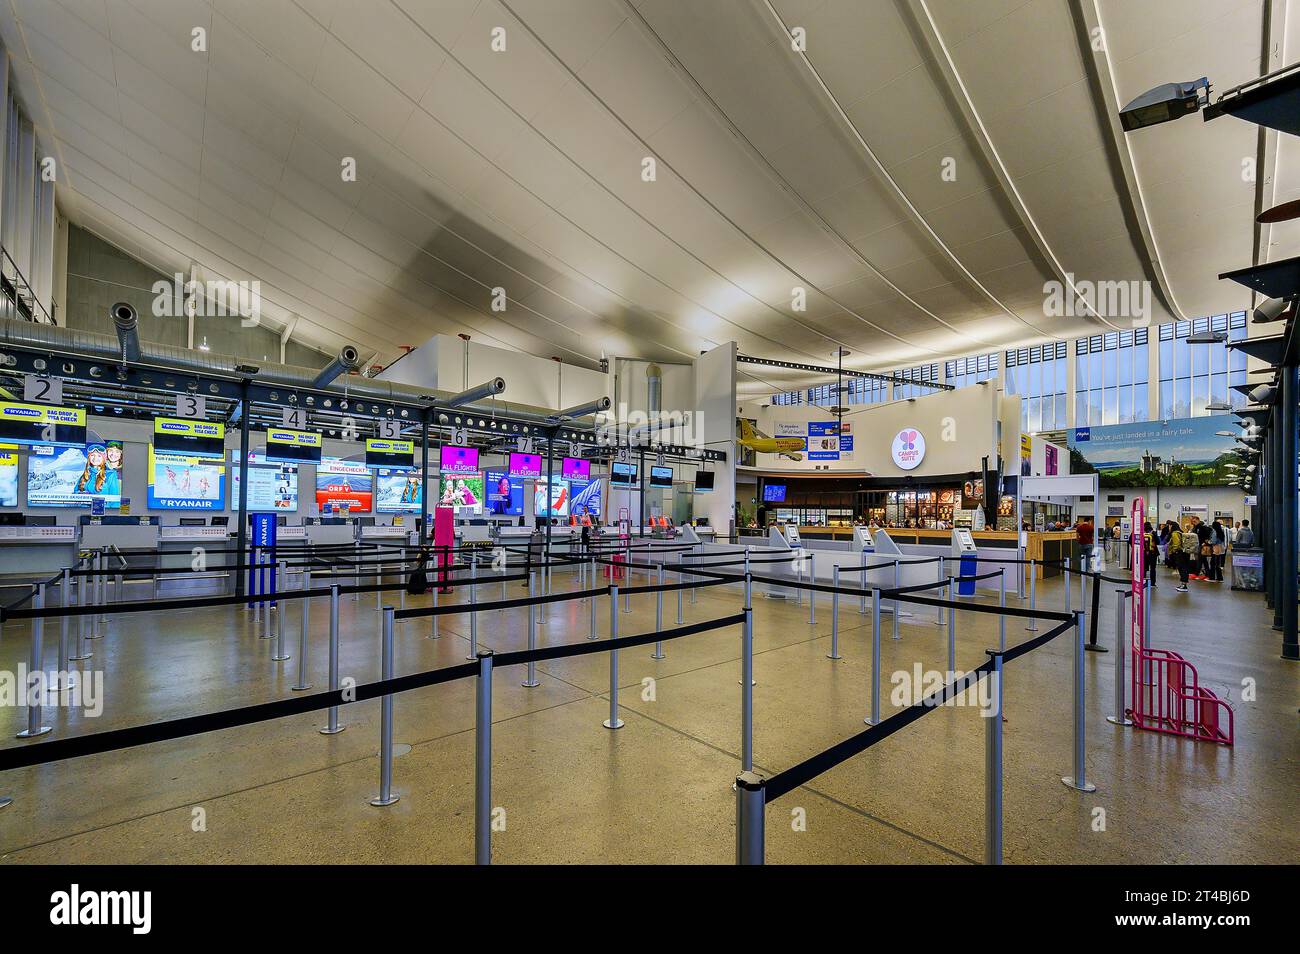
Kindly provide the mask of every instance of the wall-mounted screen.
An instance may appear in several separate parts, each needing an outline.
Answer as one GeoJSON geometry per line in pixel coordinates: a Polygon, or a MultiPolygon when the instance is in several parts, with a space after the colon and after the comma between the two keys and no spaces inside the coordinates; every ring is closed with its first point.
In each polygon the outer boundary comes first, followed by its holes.
{"type": "Polygon", "coordinates": [[[154,447],[158,453],[170,453],[192,457],[213,458],[224,461],[225,455],[224,437],[225,429],[223,423],[198,420],[159,417],[154,419],[154,447]]]}
{"type": "Polygon", "coordinates": [[[524,453],[510,453],[509,458],[508,476],[519,478],[536,478],[541,476],[542,459],[540,455],[524,453]]]}
{"type": "Polygon", "coordinates": [[[488,471],[486,475],[486,494],[487,512],[496,515],[521,516],[524,512],[524,483],[520,480],[512,480],[504,471],[488,471]]]}
{"type": "Polygon", "coordinates": [[[673,471],[672,467],[664,466],[652,466],[650,473],[650,486],[661,488],[671,488],[673,484],[673,471]]]}
{"type": "Polygon", "coordinates": [[[373,439],[366,439],[365,446],[366,466],[371,467],[386,467],[400,469],[411,469],[415,467],[414,454],[414,442],[409,440],[373,439]]]}
{"type": "Polygon", "coordinates": [[[373,474],[368,466],[361,462],[329,457],[324,457],[316,470],[316,508],[323,513],[328,505],[331,512],[370,513],[373,506],[373,474]]]}
{"type": "MultiPolygon", "coordinates": [[[[296,512],[298,507],[298,469],[296,465],[269,461],[266,456],[251,451],[248,456],[249,484],[247,494],[247,510],[254,512],[296,512]]],[[[231,468],[232,482],[230,510],[238,510],[244,469],[238,465],[238,451],[231,450],[231,468]]]]}
{"type": "Polygon", "coordinates": [[[105,509],[120,509],[123,472],[123,447],[120,441],[91,442],[84,447],[64,447],[52,445],[32,445],[28,457],[27,502],[28,507],[89,507],[95,498],[103,499],[105,509]]]}
{"type": "Polygon", "coordinates": [[[0,507],[16,507],[18,503],[18,475],[19,471],[17,445],[5,444],[0,446],[0,507]]]}
{"type": "Polygon", "coordinates": [[[602,513],[602,481],[598,480],[589,481],[573,480],[569,482],[571,499],[570,512],[576,516],[584,516],[599,517],[602,513]]]}
{"type": "Polygon", "coordinates": [[[225,462],[214,462],[210,458],[157,451],[151,444],[148,453],[148,477],[147,504],[149,509],[176,510],[222,510],[225,503],[225,462]]]}
{"type": "Polygon", "coordinates": [[[765,484],[763,492],[763,501],[767,503],[783,503],[786,499],[786,490],[787,488],[785,484],[765,484]]]}
{"type": "Polygon", "coordinates": [[[569,495],[569,485],[567,481],[557,480],[549,485],[549,494],[547,483],[544,479],[534,482],[534,515],[538,517],[564,517],[568,515],[570,502],[569,495]]]}
{"type": "Polygon", "coordinates": [[[696,472],[694,488],[695,492],[710,492],[714,490],[714,471],[700,471],[696,472]]]}
{"type": "Polygon", "coordinates": [[[590,470],[591,464],[589,460],[580,458],[564,457],[562,461],[562,476],[566,479],[573,479],[586,480],[590,479],[590,470]]]}
{"type": "Polygon", "coordinates": [[[376,473],[375,496],[375,509],[377,513],[421,513],[423,475],[417,470],[400,470],[381,468],[376,473]]]}
{"type": "Polygon", "coordinates": [[[456,508],[458,513],[482,514],[486,496],[484,478],[482,474],[447,474],[442,476],[440,481],[439,506],[448,506],[456,508]]]}
{"type": "Polygon", "coordinates": [[[440,471],[444,474],[477,474],[479,467],[479,452],[477,448],[470,448],[451,445],[443,445],[440,450],[440,471]]]}
{"type": "Polygon", "coordinates": [[[636,485],[638,481],[638,464],[615,462],[611,465],[611,483],[622,485],[636,485]]]}
{"type": "Polygon", "coordinates": [[[275,463],[319,463],[321,459],[323,442],[321,433],[281,428],[268,428],[266,432],[266,460],[275,463]]]}
{"type": "Polygon", "coordinates": [[[0,441],[24,445],[45,445],[81,448],[86,444],[86,415],[84,409],[68,408],[49,405],[0,402],[0,441]]]}

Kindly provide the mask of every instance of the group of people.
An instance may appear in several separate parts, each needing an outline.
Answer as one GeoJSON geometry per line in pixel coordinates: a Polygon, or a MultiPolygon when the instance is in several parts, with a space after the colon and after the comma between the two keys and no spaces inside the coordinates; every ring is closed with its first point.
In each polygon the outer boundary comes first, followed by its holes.
{"type": "Polygon", "coordinates": [[[1235,526],[1225,526],[1217,518],[1208,523],[1193,515],[1186,530],[1175,520],[1167,520],[1157,532],[1150,522],[1145,523],[1143,537],[1146,563],[1152,587],[1156,587],[1156,570],[1161,562],[1176,571],[1179,579],[1178,592],[1188,592],[1189,579],[1219,584],[1223,579],[1223,567],[1229,547],[1243,548],[1253,546],[1254,536],[1248,520],[1239,521],[1235,526]]]}

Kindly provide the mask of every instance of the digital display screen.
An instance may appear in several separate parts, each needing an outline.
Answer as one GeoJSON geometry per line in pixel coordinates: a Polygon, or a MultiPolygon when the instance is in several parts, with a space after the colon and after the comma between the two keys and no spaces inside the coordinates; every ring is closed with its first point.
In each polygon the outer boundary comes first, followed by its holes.
{"type": "Polygon", "coordinates": [[[569,495],[569,485],[567,481],[556,481],[548,485],[544,479],[534,482],[534,515],[538,517],[564,517],[568,515],[570,502],[569,495]]]}
{"type": "Polygon", "coordinates": [[[614,462],[611,467],[611,481],[616,484],[627,485],[634,485],[638,483],[638,464],[614,462]]]}
{"type": "Polygon", "coordinates": [[[586,480],[590,479],[591,461],[581,458],[563,457],[562,462],[562,476],[566,479],[575,479],[586,480]]]}
{"type": "Polygon", "coordinates": [[[510,453],[509,458],[509,465],[508,470],[509,476],[519,478],[536,478],[541,476],[541,469],[542,459],[540,455],[523,453],[510,453]]]}
{"type": "Polygon", "coordinates": [[[673,483],[673,469],[669,467],[652,466],[650,474],[650,485],[653,487],[671,487],[673,483]]]}
{"type": "Polygon", "coordinates": [[[695,486],[694,488],[696,492],[710,492],[714,490],[714,471],[697,471],[695,479],[695,486]]]}
{"type": "Polygon", "coordinates": [[[318,511],[323,512],[328,505],[332,512],[347,511],[351,513],[370,513],[373,506],[373,485],[374,477],[369,467],[364,463],[325,456],[317,467],[316,476],[316,502],[318,511]]]}
{"type": "MultiPolygon", "coordinates": [[[[91,442],[83,447],[66,447],[51,445],[32,445],[28,459],[27,502],[28,507],[89,507],[94,499],[102,499],[106,510],[120,508],[123,473],[123,444],[119,441],[91,442]]],[[[17,454],[9,451],[13,458],[16,478],[17,454]]]]}
{"type": "Polygon", "coordinates": [[[148,455],[148,479],[147,504],[150,509],[175,510],[223,510],[225,499],[225,462],[215,462],[206,457],[157,451],[150,445],[148,455]]]}
{"type": "Polygon", "coordinates": [[[45,445],[71,447],[84,447],[87,441],[85,410],[48,405],[0,402],[0,441],[23,445],[45,445]]]}
{"type": "Polygon", "coordinates": [[[421,513],[421,507],[424,481],[420,472],[413,470],[394,470],[381,468],[376,473],[375,507],[376,513],[421,513]]]}
{"type": "Polygon", "coordinates": [[[486,500],[488,513],[497,515],[520,516],[524,514],[524,485],[522,481],[510,479],[507,473],[500,471],[488,471],[486,475],[486,500]]]}
{"type": "Polygon", "coordinates": [[[276,463],[320,463],[323,443],[322,437],[319,433],[281,428],[268,428],[266,434],[266,461],[276,463]]]}
{"type": "Polygon", "coordinates": [[[154,419],[154,439],[153,446],[157,452],[183,455],[189,457],[215,458],[224,461],[225,455],[224,437],[225,429],[223,423],[195,420],[159,417],[154,419]]]}
{"type": "MultiPolygon", "coordinates": [[[[298,507],[298,468],[293,464],[270,462],[266,456],[250,452],[248,463],[249,482],[247,494],[247,506],[249,511],[262,512],[276,511],[285,512],[296,512],[298,507]]],[[[232,487],[230,505],[231,510],[238,510],[244,468],[239,467],[237,451],[232,451],[232,487]]]]}
{"type": "Polygon", "coordinates": [[[571,498],[570,511],[575,516],[584,516],[599,517],[602,513],[602,482],[598,480],[589,481],[571,480],[570,485],[570,494],[571,498]]]}
{"type": "Polygon", "coordinates": [[[384,467],[402,469],[413,469],[415,465],[414,456],[414,442],[409,440],[375,439],[366,439],[365,444],[366,466],[375,468],[384,467]]]}
{"type": "Polygon", "coordinates": [[[17,449],[16,445],[7,445],[0,445],[0,507],[16,507],[18,503],[18,476],[19,470],[17,449]]]}
{"type": "Polygon", "coordinates": [[[477,515],[483,512],[486,494],[483,474],[443,474],[440,481],[439,506],[447,506],[456,508],[457,512],[466,512],[477,515]]]}
{"type": "Polygon", "coordinates": [[[763,497],[764,502],[773,503],[783,503],[786,499],[786,485],[782,484],[767,484],[764,486],[763,497]]]}
{"type": "Polygon", "coordinates": [[[469,448],[452,445],[443,445],[440,450],[440,471],[444,474],[477,474],[479,467],[479,452],[477,448],[469,448]]]}

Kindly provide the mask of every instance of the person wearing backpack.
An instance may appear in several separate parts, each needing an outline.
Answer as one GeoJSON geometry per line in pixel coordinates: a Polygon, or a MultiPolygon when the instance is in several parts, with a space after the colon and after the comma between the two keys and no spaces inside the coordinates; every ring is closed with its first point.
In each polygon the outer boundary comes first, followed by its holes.
{"type": "Polygon", "coordinates": [[[1143,539],[1144,551],[1144,571],[1149,576],[1152,590],[1157,586],[1156,573],[1159,561],[1159,543],[1153,526],[1148,520],[1144,525],[1143,539]]]}
{"type": "Polygon", "coordinates": [[[1199,558],[1200,541],[1195,528],[1199,518],[1191,517],[1191,525],[1185,530],[1178,529],[1180,560],[1179,572],[1180,582],[1179,591],[1184,592],[1188,590],[1187,583],[1199,558]]]}

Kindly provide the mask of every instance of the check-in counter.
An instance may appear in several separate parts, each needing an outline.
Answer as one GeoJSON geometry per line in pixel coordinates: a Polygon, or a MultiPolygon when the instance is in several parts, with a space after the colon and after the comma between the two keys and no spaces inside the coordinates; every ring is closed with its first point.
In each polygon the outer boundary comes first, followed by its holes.
{"type": "Polygon", "coordinates": [[[305,528],[307,533],[307,539],[313,545],[328,545],[351,544],[356,542],[356,533],[355,524],[349,521],[341,524],[313,524],[305,528]]]}
{"type": "Polygon", "coordinates": [[[414,531],[410,527],[396,526],[370,526],[360,528],[360,538],[363,543],[411,545],[414,531]]]}
{"type": "Polygon", "coordinates": [[[78,528],[70,526],[38,527],[32,526],[2,526],[0,530],[0,575],[20,577],[24,579],[41,577],[47,579],[62,568],[75,564],[78,548],[78,528]]]}

